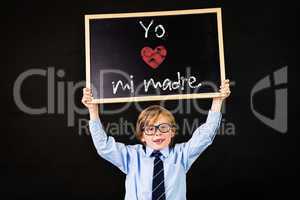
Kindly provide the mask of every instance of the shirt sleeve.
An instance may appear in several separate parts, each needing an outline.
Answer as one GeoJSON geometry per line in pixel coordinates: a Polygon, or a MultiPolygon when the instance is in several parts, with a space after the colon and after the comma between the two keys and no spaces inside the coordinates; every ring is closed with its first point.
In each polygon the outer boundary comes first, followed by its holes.
{"type": "Polygon", "coordinates": [[[221,117],[222,117],[220,112],[217,112],[209,111],[206,121],[206,122],[196,129],[188,142],[182,144],[181,148],[183,155],[183,164],[186,171],[187,172],[190,168],[193,163],[206,148],[211,144],[215,137],[218,131],[219,125],[220,127],[221,117]]]}
{"type": "Polygon", "coordinates": [[[99,119],[95,120],[90,120],[89,123],[89,127],[94,145],[97,151],[97,152],[101,157],[110,162],[121,170],[123,173],[127,174],[130,159],[129,158],[129,153],[128,149],[126,145],[122,143],[116,142],[114,138],[110,136],[108,136],[103,128],[102,124],[99,119]]]}

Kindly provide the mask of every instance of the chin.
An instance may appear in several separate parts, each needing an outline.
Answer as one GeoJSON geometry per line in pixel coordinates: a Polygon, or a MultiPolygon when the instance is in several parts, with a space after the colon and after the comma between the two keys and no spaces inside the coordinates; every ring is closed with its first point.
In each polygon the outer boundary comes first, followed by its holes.
{"type": "Polygon", "coordinates": [[[155,145],[151,145],[151,147],[155,150],[160,150],[165,148],[169,146],[169,144],[159,145],[160,146],[153,144],[155,145]]]}

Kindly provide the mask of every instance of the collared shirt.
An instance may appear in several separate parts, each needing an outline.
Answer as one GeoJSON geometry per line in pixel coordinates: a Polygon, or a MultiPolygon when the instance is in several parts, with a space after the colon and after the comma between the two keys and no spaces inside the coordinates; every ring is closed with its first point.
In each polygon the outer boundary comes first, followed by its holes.
{"type": "MultiPolygon", "coordinates": [[[[89,123],[92,139],[98,154],[103,158],[107,160],[119,168],[122,172],[126,174],[125,188],[126,188],[125,200],[151,200],[152,190],[152,181],[154,157],[150,156],[153,151],[148,145],[145,149],[142,144],[131,145],[127,145],[115,141],[114,137],[107,136],[99,119],[95,120],[90,120],[89,123]]],[[[196,129],[189,141],[177,144],[171,148],[167,147],[159,151],[163,154],[159,157],[163,160],[164,167],[166,200],[186,200],[186,175],[192,164],[197,158],[212,142],[220,125],[221,119],[221,113],[209,111],[209,113],[205,123],[196,129]]]]}

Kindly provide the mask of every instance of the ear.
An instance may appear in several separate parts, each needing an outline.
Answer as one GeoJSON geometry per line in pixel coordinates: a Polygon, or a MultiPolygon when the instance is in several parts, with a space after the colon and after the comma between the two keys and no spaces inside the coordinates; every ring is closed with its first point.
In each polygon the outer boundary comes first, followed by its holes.
{"type": "Polygon", "coordinates": [[[172,129],[171,133],[171,137],[172,139],[175,135],[176,130],[174,129],[172,129]]]}

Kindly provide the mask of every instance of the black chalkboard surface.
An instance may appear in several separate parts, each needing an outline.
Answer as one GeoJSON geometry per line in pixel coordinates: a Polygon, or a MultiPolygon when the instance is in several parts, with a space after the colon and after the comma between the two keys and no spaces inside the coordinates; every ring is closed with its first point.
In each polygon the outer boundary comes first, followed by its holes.
{"type": "Polygon", "coordinates": [[[221,8],[211,8],[209,9],[202,9],[167,11],[154,12],[107,14],[85,15],[86,49],[86,73],[87,87],[92,88],[95,103],[104,103],[160,100],[198,98],[209,98],[221,95],[217,91],[222,80],[225,80],[225,73],[222,30],[221,8]]]}

